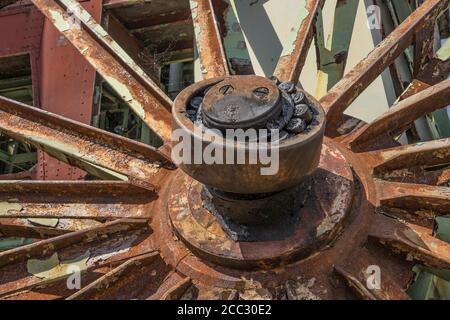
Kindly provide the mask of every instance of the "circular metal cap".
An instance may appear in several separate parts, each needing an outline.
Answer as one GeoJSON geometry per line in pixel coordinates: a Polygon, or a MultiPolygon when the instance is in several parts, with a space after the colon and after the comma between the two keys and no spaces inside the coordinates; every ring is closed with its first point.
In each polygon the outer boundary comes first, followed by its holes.
{"type": "Polygon", "coordinates": [[[209,127],[220,129],[238,129],[259,128],[263,127],[268,120],[279,115],[282,109],[282,103],[280,103],[280,92],[276,85],[268,79],[257,76],[234,76],[226,78],[210,88],[206,94],[203,103],[203,115],[205,124],[209,127]]]}

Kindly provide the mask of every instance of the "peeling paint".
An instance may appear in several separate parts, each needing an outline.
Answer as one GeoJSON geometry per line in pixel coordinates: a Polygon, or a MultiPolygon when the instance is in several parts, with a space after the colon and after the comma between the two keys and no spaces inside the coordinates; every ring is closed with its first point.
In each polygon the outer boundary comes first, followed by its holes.
{"type": "Polygon", "coordinates": [[[450,39],[449,37],[446,41],[438,51],[437,50],[436,57],[439,59],[443,61],[447,61],[450,57],[450,39]]]}
{"type": "Polygon", "coordinates": [[[60,12],[52,10],[50,10],[51,18],[55,27],[61,32],[64,32],[70,29],[70,24],[68,23],[60,12]]]}
{"type": "Polygon", "coordinates": [[[33,224],[41,226],[52,227],[54,228],[55,227],[58,225],[59,219],[55,218],[28,218],[27,220],[33,224]]]}
{"type": "Polygon", "coordinates": [[[19,212],[23,209],[23,206],[21,204],[13,202],[7,201],[3,201],[1,202],[0,203],[0,216],[4,216],[13,214],[19,212]]]}
{"type": "Polygon", "coordinates": [[[54,253],[52,256],[47,259],[40,260],[38,259],[29,259],[27,262],[27,272],[41,279],[48,280],[56,279],[67,276],[69,273],[68,271],[74,266],[79,268],[80,271],[87,269],[87,262],[89,258],[89,250],[86,253],[72,260],[60,261],[58,257],[58,253],[54,253]]]}

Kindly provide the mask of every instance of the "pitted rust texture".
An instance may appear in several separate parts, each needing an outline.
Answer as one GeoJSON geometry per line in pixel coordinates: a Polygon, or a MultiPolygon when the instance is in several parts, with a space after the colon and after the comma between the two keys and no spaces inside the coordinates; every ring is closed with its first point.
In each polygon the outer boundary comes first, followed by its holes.
{"type": "Polygon", "coordinates": [[[212,0],[191,0],[191,8],[198,51],[201,65],[201,69],[204,79],[208,79],[216,77],[229,75],[230,73],[227,60],[218,28],[216,13],[212,4],[212,0]]]}
{"type": "MultiPolygon", "coordinates": [[[[450,141],[444,139],[400,147],[394,138],[420,116],[448,104],[448,62],[430,56],[431,38],[427,36],[439,10],[447,6],[449,1],[428,0],[337,85],[323,101],[328,111],[329,136],[338,135],[359,125],[361,129],[335,139],[325,137],[317,171],[296,186],[292,194],[280,189],[278,194],[234,194],[213,190],[212,197],[223,197],[214,206],[226,203],[221,212],[246,210],[247,216],[234,216],[235,230],[222,221],[202,194],[203,186],[180,170],[171,170],[168,144],[159,150],[81,125],[76,122],[2,99],[0,105],[0,131],[33,144],[70,164],[89,169],[102,178],[124,178],[141,187],[122,182],[0,182],[0,237],[33,237],[34,243],[0,252],[0,299],[292,299],[410,299],[406,290],[413,280],[412,266],[418,263],[430,268],[450,269],[450,244],[434,237],[435,217],[446,214],[450,207],[449,187],[450,141]],[[399,103],[372,124],[362,126],[354,118],[343,122],[343,111],[414,39],[416,42],[415,81],[401,97],[399,103]],[[70,290],[66,284],[68,276],[63,270],[71,262],[82,267],[83,290],[70,290]],[[376,265],[382,270],[380,288],[373,290],[367,287],[370,267],[376,265]],[[271,204],[276,207],[264,206],[268,196],[280,197],[271,204]],[[258,211],[257,221],[241,220],[258,211]],[[288,218],[282,215],[295,209],[299,211],[288,218]],[[234,238],[229,232],[242,233],[234,238]]],[[[138,110],[144,105],[144,118],[148,116],[158,130],[167,129],[168,101],[135,67],[93,20],[85,20],[81,32],[64,30],[64,20],[50,20],[110,82],[122,80],[129,95],[127,102],[138,110]]],[[[207,78],[228,73],[228,62],[222,47],[226,2],[221,0],[199,0],[192,3],[201,58],[207,78]]],[[[285,55],[278,64],[281,72],[291,80],[276,84],[293,98],[296,118],[309,118],[302,104],[305,97],[316,103],[306,92],[304,97],[293,91],[314,30],[313,21],[321,1],[307,1],[307,6],[315,6],[301,25],[288,61],[285,55]]],[[[73,0],[32,0],[48,15],[60,13],[73,0]]],[[[254,180],[246,184],[241,174],[231,181],[245,192],[261,192],[260,186],[272,188],[279,180],[268,183],[254,180]]],[[[193,86],[193,91],[180,94],[195,109],[201,108],[202,100],[192,98],[196,90],[204,89],[201,83],[193,86]]],[[[305,151],[292,161],[292,169],[285,174],[290,180],[311,152],[305,151]]],[[[177,125],[192,128],[193,122],[185,116],[177,125]]],[[[209,176],[217,177],[224,168],[217,167],[207,172],[209,176]]],[[[265,97],[267,91],[257,87],[256,98],[265,97]]],[[[112,8],[121,5],[121,1],[111,0],[106,4],[112,8]]],[[[29,173],[12,177],[31,177],[29,173]]]]}
{"type": "Polygon", "coordinates": [[[79,218],[102,219],[125,218],[137,218],[150,219],[152,201],[156,200],[156,196],[153,192],[132,185],[126,182],[91,181],[87,182],[78,181],[68,182],[61,182],[43,181],[39,182],[27,181],[0,184],[0,218],[79,218]],[[2,204],[10,204],[10,208],[4,206],[6,210],[1,209],[2,204]]]}
{"type": "Polygon", "coordinates": [[[209,261],[237,268],[265,268],[287,263],[295,259],[303,258],[329,243],[341,232],[344,221],[351,206],[353,193],[353,177],[348,165],[340,152],[331,145],[325,145],[318,170],[301,184],[291,190],[281,192],[276,196],[281,199],[279,205],[287,208],[270,211],[270,206],[262,204],[258,205],[258,200],[247,200],[244,196],[241,201],[231,200],[235,205],[228,208],[225,201],[210,200],[221,206],[217,208],[202,196],[202,185],[180,173],[173,181],[173,193],[168,200],[169,215],[176,232],[189,248],[209,261]],[[248,212],[251,217],[238,215],[239,210],[250,211],[253,204],[253,212],[248,212]],[[264,214],[271,215],[264,219],[264,214]],[[238,202],[242,202],[241,209],[238,202]]]}

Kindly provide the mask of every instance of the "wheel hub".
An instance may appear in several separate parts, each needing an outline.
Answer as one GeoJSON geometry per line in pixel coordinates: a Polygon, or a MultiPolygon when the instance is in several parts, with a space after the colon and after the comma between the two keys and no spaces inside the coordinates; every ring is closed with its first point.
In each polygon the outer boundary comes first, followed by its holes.
{"type": "MultiPolygon", "coordinates": [[[[184,171],[178,173],[171,183],[171,192],[168,198],[168,210],[171,224],[175,232],[190,250],[206,261],[236,268],[257,269],[278,266],[306,257],[327,244],[338,235],[352,202],[353,184],[352,172],[344,157],[334,145],[322,144],[324,123],[323,112],[319,104],[308,94],[291,83],[280,83],[275,79],[271,80],[255,76],[236,76],[201,82],[186,89],[176,99],[174,110],[175,127],[185,129],[198,144],[200,137],[194,131],[214,129],[223,132],[230,129],[266,129],[273,143],[273,131],[287,131],[287,136],[280,135],[279,148],[270,151],[279,152],[280,172],[268,179],[284,181],[275,188],[265,188],[265,176],[251,169],[256,164],[197,164],[183,163],[179,166],[184,171]],[[304,124],[304,129],[300,131],[294,128],[296,120],[304,124]],[[228,172],[234,177],[232,181],[225,180],[228,172]]],[[[249,154],[248,141],[238,144],[231,142],[231,150],[225,148],[225,152],[236,153],[241,147],[249,154]]],[[[201,136],[202,150],[214,143],[201,136]]],[[[260,133],[254,141],[258,148],[261,138],[260,133]]],[[[220,141],[225,145],[230,144],[227,136],[220,141]]]]}
{"type": "Polygon", "coordinates": [[[244,82],[238,77],[231,77],[222,81],[208,89],[203,100],[203,118],[204,122],[208,127],[221,130],[230,129],[252,129],[264,128],[268,120],[278,118],[282,111],[281,93],[277,86],[269,80],[258,76],[251,76],[244,82]]]}

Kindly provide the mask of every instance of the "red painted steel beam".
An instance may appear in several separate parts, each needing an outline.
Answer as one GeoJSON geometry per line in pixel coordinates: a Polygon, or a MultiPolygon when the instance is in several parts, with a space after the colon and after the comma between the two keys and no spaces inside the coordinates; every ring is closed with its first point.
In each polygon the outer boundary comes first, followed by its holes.
{"type": "MultiPolygon", "coordinates": [[[[94,93],[95,71],[83,57],[60,33],[49,20],[45,20],[44,31],[42,37],[40,67],[41,71],[39,85],[42,109],[55,113],[86,124],[91,124],[94,93]]],[[[38,157],[37,178],[44,180],[75,180],[84,178],[86,172],[66,164],[53,158],[44,152],[40,152],[38,157]]],[[[100,1],[91,0],[82,3],[83,7],[97,20],[101,19],[102,9],[100,1]]]]}
{"type": "Polygon", "coordinates": [[[94,68],[110,86],[114,89],[145,123],[167,143],[170,142],[171,130],[171,118],[170,113],[171,101],[163,92],[110,36],[75,0],[60,0],[56,2],[52,0],[33,0],[33,2],[51,22],[94,68]],[[71,27],[70,22],[75,18],[81,22],[81,28],[71,27]],[[70,6],[74,8],[74,16],[69,16],[66,9],[70,6]]]}
{"type": "Polygon", "coordinates": [[[32,6],[24,6],[0,11],[0,57],[11,56],[23,54],[29,54],[32,73],[33,95],[34,107],[40,107],[40,91],[39,89],[40,75],[41,40],[43,32],[44,18],[38,10],[32,6]]]}

